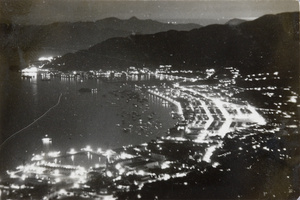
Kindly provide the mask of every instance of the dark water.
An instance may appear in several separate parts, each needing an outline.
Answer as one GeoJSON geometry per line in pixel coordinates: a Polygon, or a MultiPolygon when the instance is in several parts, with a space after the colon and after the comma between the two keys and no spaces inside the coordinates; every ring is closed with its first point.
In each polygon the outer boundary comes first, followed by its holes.
{"type": "Polygon", "coordinates": [[[32,79],[22,79],[18,73],[13,73],[8,75],[3,83],[4,87],[1,109],[1,129],[2,143],[0,151],[0,171],[2,175],[6,170],[10,170],[23,163],[29,161],[33,153],[40,153],[42,150],[42,139],[46,134],[53,139],[52,149],[64,153],[72,148],[79,149],[89,145],[93,148],[100,148],[104,149],[120,147],[124,145],[143,143],[160,136],[164,135],[168,129],[173,126],[175,122],[170,115],[171,107],[162,104],[161,100],[145,94],[144,98],[148,100],[143,103],[139,103],[136,99],[121,94],[120,92],[125,91],[130,92],[133,88],[120,83],[106,83],[96,79],[84,80],[83,82],[72,79],[65,79],[55,78],[50,81],[42,81],[42,77],[39,75],[32,79]],[[81,88],[97,88],[98,93],[81,93],[77,90],[81,88]],[[123,131],[128,126],[133,127],[128,132],[123,131]],[[31,126],[27,127],[30,123],[34,123],[31,126]],[[147,118],[150,114],[152,119],[147,118]],[[142,126],[144,131],[140,131],[142,126]]]}

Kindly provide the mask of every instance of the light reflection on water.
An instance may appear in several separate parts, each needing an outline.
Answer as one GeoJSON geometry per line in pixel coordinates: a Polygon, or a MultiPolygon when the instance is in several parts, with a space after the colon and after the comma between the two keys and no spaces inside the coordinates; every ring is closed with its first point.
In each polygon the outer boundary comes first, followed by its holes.
{"type": "Polygon", "coordinates": [[[165,108],[170,108],[170,103],[167,101],[157,96],[152,94],[148,94],[148,98],[151,104],[153,104],[164,107],[165,108]]]}
{"type": "Polygon", "coordinates": [[[37,74],[38,76],[37,72],[26,72],[21,74],[23,75],[21,76],[25,77],[22,79],[29,79],[29,80],[32,84],[32,93],[34,96],[37,92],[37,74]]]}
{"type": "Polygon", "coordinates": [[[138,75],[131,75],[126,78],[128,79],[126,80],[135,82],[138,81],[146,81],[151,79],[151,75],[149,74],[140,74],[138,75]]]}
{"type": "MultiPolygon", "coordinates": [[[[33,153],[40,153],[42,149],[42,144],[41,139],[47,134],[52,137],[53,143],[53,149],[65,152],[72,148],[79,149],[88,144],[94,147],[109,148],[115,148],[130,144],[138,144],[149,141],[165,134],[168,128],[172,127],[176,123],[169,114],[171,110],[168,104],[152,96],[149,102],[150,111],[143,111],[144,107],[134,108],[134,100],[130,100],[128,104],[125,99],[121,98],[117,101],[115,96],[110,92],[120,90],[120,84],[116,83],[104,83],[99,80],[86,80],[82,82],[79,80],[59,78],[55,78],[50,81],[41,81],[42,77],[38,75],[29,80],[20,78],[21,84],[10,83],[14,90],[5,92],[10,96],[15,98],[7,104],[11,109],[6,110],[7,123],[1,128],[6,138],[7,137],[22,129],[39,117],[52,106],[56,104],[61,92],[63,94],[59,105],[52,110],[34,124],[18,134],[2,146],[0,150],[0,163],[6,163],[0,166],[0,174],[9,169],[13,169],[18,165],[30,159],[33,153]],[[130,124],[135,125],[131,118],[126,116],[131,115],[132,109],[137,109],[138,112],[155,112],[155,123],[164,125],[151,134],[146,134],[124,133],[121,127],[116,126],[116,124],[122,124],[123,119],[130,124]],[[81,88],[98,88],[98,93],[81,93],[77,91],[81,88]],[[128,114],[122,118],[121,112],[128,114]]],[[[146,117],[143,121],[147,122],[146,117]]]]}

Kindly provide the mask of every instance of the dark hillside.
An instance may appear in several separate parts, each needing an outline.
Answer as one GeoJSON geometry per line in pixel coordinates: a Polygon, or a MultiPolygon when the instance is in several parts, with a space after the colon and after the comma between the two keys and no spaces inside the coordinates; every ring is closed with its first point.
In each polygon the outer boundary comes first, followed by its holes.
{"type": "Polygon", "coordinates": [[[274,15],[267,15],[253,21],[245,22],[235,26],[227,25],[212,25],[189,31],[170,31],[147,35],[132,35],[128,37],[109,39],[86,50],[64,56],[47,66],[63,70],[82,69],[80,70],[101,69],[111,67],[121,68],[133,65],[139,67],[143,66],[156,67],[162,64],[171,64],[174,68],[181,69],[198,69],[210,67],[220,68],[226,66],[231,66],[238,67],[242,73],[253,73],[271,71],[279,71],[284,73],[293,72],[298,72],[299,54],[299,13],[285,13],[274,15]]]}

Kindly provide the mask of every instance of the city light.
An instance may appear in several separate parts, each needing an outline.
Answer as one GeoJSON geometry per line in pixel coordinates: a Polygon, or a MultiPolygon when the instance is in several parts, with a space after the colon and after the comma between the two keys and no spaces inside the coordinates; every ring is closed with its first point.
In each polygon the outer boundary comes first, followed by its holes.
{"type": "MultiPolygon", "coordinates": [[[[101,194],[114,194],[121,191],[131,192],[140,192],[146,184],[178,178],[184,178],[181,180],[176,180],[176,184],[187,186],[191,183],[185,178],[191,172],[198,172],[203,175],[208,169],[214,171],[229,172],[234,168],[230,168],[223,161],[229,157],[239,158],[242,154],[249,155],[249,159],[257,159],[259,153],[264,152],[264,154],[277,152],[281,159],[287,159],[288,157],[283,149],[272,148],[267,141],[260,141],[261,135],[276,134],[283,128],[276,123],[270,125],[267,113],[284,117],[288,123],[283,126],[296,132],[297,126],[295,118],[297,112],[280,110],[297,102],[298,95],[292,93],[290,87],[285,87],[285,92],[289,92],[289,96],[277,95],[278,87],[270,85],[266,86],[236,87],[239,75],[239,71],[232,67],[228,69],[234,77],[217,80],[215,84],[195,83],[201,78],[186,77],[182,75],[173,75],[157,70],[157,79],[162,80],[159,84],[139,85],[135,84],[135,91],[139,96],[137,102],[143,99],[150,108],[148,99],[152,98],[158,103],[167,107],[174,118],[174,127],[170,127],[167,134],[158,136],[151,132],[152,128],[162,132],[162,125],[159,121],[159,117],[155,118],[155,113],[145,117],[140,113],[147,113],[146,108],[141,112],[135,111],[140,129],[136,135],[133,130],[129,137],[150,137],[147,141],[139,145],[128,144],[118,149],[104,149],[97,147],[93,149],[89,144],[77,151],[73,148],[65,147],[70,151],[51,151],[52,139],[46,135],[43,139],[43,149],[41,153],[32,154],[32,158],[23,165],[17,167],[15,171],[6,171],[10,178],[16,178],[21,181],[33,180],[40,184],[44,181],[53,187],[59,187],[65,183],[69,186],[58,191],[62,198],[69,195],[75,195],[74,191],[70,190],[71,186],[84,198],[90,197],[101,194]],[[268,109],[263,107],[259,108],[252,105],[245,99],[235,97],[248,90],[259,92],[267,98],[279,97],[287,102],[272,102],[273,109],[268,109]],[[101,182],[100,192],[95,192],[92,183],[101,182]],[[228,149],[229,142],[235,142],[233,146],[228,149]],[[131,191],[132,185],[138,188],[131,191]],[[174,81],[176,78],[176,83],[166,81],[174,81]],[[259,134],[259,139],[254,138],[259,134]]],[[[242,81],[264,81],[265,73],[247,75],[242,81]]],[[[78,73],[84,81],[84,71],[72,71],[59,75],[65,78],[75,78],[78,73]]],[[[124,122],[115,122],[117,128],[129,127],[134,129],[137,124],[124,122]]],[[[215,69],[209,69],[203,73],[201,80],[206,80],[205,77],[214,77],[215,69]]],[[[137,79],[136,75],[144,71],[136,68],[131,68],[132,79],[137,79]]],[[[134,109],[143,109],[143,103],[133,102],[134,109]]],[[[110,74],[107,72],[96,72],[91,69],[90,74],[110,74]]],[[[10,187],[19,189],[23,186],[18,183],[10,187]]],[[[118,103],[109,101],[107,103],[118,107],[118,103]]],[[[115,76],[121,76],[121,72],[114,71],[115,76]]],[[[191,70],[183,70],[182,72],[192,74],[191,70]]],[[[252,163],[245,168],[251,171],[252,163]]],[[[142,198],[141,194],[137,193],[135,197],[142,198]]],[[[116,94],[119,102],[123,98],[116,94]]],[[[277,71],[272,75],[277,76],[277,71]]]]}
{"type": "Polygon", "coordinates": [[[80,149],[87,152],[91,152],[92,150],[91,146],[89,145],[85,146],[87,147],[80,149]]]}
{"type": "Polygon", "coordinates": [[[170,163],[172,162],[168,161],[165,161],[167,162],[163,162],[161,165],[161,169],[165,169],[170,168],[170,163]]]}
{"type": "Polygon", "coordinates": [[[34,73],[38,72],[38,68],[36,67],[29,67],[21,70],[23,74],[24,73],[34,73]]]}
{"type": "Polygon", "coordinates": [[[70,154],[74,154],[78,153],[74,150],[76,149],[71,148],[73,149],[69,149],[71,150],[67,153],[70,154]]]}
{"type": "Polygon", "coordinates": [[[211,156],[212,156],[214,151],[216,150],[217,146],[218,145],[213,145],[211,146],[206,149],[206,151],[205,155],[204,155],[202,160],[208,163],[211,163],[211,156]]]}
{"type": "Polygon", "coordinates": [[[60,151],[51,151],[53,152],[49,152],[48,155],[50,157],[58,157],[60,155],[60,151]]]}
{"type": "Polygon", "coordinates": [[[49,61],[53,60],[53,57],[49,56],[51,57],[41,57],[37,60],[42,61],[49,61]]]}
{"type": "Polygon", "coordinates": [[[111,171],[107,171],[106,174],[108,177],[112,177],[113,175],[111,171]]]}
{"type": "Polygon", "coordinates": [[[297,96],[290,96],[288,101],[286,102],[297,103],[297,96]]]}

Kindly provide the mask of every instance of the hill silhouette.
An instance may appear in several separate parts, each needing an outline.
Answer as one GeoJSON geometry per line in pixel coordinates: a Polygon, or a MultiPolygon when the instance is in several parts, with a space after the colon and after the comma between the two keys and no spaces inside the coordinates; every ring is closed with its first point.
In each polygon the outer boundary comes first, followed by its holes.
{"type": "Polygon", "coordinates": [[[75,52],[81,49],[85,49],[102,42],[110,38],[117,37],[124,37],[137,34],[151,34],[164,31],[173,30],[189,30],[201,27],[199,24],[169,24],[151,20],[141,20],[135,17],[126,20],[122,20],[117,18],[108,18],[92,22],[73,22],[75,23],[63,22],[55,23],[47,25],[31,25],[25,26],[14,24],[0,24],[0,51],[1,55],[8,63],[16,68],[23,67],[31,61],[36,59],[42,55],[61,55],[71,52],[75,52]]]}
{"type": "Polygon", "coordinates": [[[143,35],[133,35],[126,37],[111,38],[88,49],[68,54],[58,59],[46,67],[55,67],[60,70],[83,70],[113,68],[117,68],[121,69],[129,66],[144,67],[157,67],[162,64],[170,64],[176,69],[203,69],[213,67],[220,69],[227,66],[231,66],[239,68],[242,73],[253,73],[270,71],[281,71],[285,73],[289,72],[293,74],[298,71],[299,65],[299,12],[293,13],[283,13],[275,15],[266,15],[255,20],[241,23],[234,26],[226,24],[224,25],[211,25],[189,31],[170,31],[153,34],[143,35]]]}

